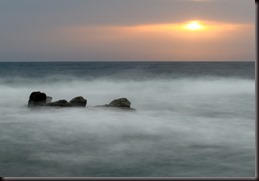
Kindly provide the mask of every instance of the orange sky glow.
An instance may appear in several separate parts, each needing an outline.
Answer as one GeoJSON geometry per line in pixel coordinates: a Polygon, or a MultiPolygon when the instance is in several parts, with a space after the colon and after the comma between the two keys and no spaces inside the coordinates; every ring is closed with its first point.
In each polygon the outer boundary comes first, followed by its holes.
{"type": "MultiPolygon", "coordinates": [[[[252,39],[254,33],[254,25],[250,24],[239,24],[192,19],[183,22],[160,24],[149,24],[126,26],[84,26],[64,27],[57,30],[55,37],[50,38],[59,46],[62,44],[71,48],[70,49],[78,49],[82,51],[89,50],[93,51],[98,50],[99,54],[103,54],[110,59],[120,58],[124,60],[126,56],[129,60],[133,59],[150,60],[160,60],[164,61],[177,60],[184,60],[191,61],[204,60],[214,58],[218,60],[223,59],[227,54],[231,54],[233,59],[242,57],[243,56],[249,56],[250,51],[245,55],[241,55],[238,50],[246,49],[253,46],[248,44],[247,39],[253,40],[252,39]],[[234,48],[232,44],[236,42],[238,46],[234,48]],[[246,33],[250,31],[250,35],[246,33]],[[217,53],[214,53],[217,48],[217,53]]],[[[254,44],[252,41],[248,43],[254,44]]]]}

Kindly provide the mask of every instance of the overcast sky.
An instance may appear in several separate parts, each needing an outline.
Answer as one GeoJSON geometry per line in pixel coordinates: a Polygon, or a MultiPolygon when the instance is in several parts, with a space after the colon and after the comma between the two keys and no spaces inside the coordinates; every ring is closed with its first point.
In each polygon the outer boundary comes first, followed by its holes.
{"type": "Polygon", "coordinates": [[[0,61],[255,61],[256,54],[255,45],[255,16],[256,8],[254,0],[0,0],[0,61]],[[202,26],[200,30],[183,29],[194,20],[202,26]]]}

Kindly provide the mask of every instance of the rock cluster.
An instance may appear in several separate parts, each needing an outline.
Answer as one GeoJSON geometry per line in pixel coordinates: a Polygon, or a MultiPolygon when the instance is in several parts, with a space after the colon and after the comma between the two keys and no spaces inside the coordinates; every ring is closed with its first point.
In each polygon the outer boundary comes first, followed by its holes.
{"type": "MultiPolygon", "coordinates": [[[[53,107],[86,107],[87,102],[88,101],[81,96],[79,96],[74,98],[68,102],[68,101],[64,99],[52,102],[51,103],[52,97],[48,96],[44,93],[39,91],[35,91],[30,94],[28,103],[28,107],[40,107],[44,106],[53,107]]],[[[136,110],[130,107],[131,103],[127,98],[120,98],[112,101],[108,104],[103,105],[99,106],[95,106],[95,107],[112,108],[117,108],[125,110],[136,110]]]]}
{"type": "Polygon", "coordinates": [[[69,101],[62,99],[64,100],[59,100],[51,103],[52,97],[46,96],[46,94],[38,91],[36,92],[32,92],[29,98],[28,105],[28,107],[46,106],[64,107],[86,107],[87,101],[86,99],[85,99],[81,96],[76,97],[72,99],[72,100],[68,102],[69,101]]]}

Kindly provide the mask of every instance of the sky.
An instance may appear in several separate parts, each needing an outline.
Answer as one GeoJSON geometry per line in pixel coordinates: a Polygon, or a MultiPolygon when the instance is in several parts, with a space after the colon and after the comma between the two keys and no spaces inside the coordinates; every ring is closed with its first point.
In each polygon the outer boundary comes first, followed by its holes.
{"type": "Polygon", "coordinates": [[[254,0],[0,0],[0,61],[124,61],[255,61],[256,57],[256,27],[255,22],[256,6],[254,0]]]}

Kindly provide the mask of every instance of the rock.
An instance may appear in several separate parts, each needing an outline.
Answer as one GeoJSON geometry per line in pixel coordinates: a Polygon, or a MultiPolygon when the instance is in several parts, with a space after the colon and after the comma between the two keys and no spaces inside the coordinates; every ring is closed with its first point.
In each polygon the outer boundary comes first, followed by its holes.
{"type": "Polygon", "coordinates": [[[46,101],[47,97],[46,94],[39,91],[34,91],[36,92],[32,92],[30,95],[28,103],[28,107],[39,106],[44,106],[46,105],[46,101]]]}
{"type": "Polygon", "coordinates": [[[118,98],[120,99],[116,99],[111,102],[109,104],[101,105],[94,106],[100,108],[105,108],[110,109],[119,110],[134,111],[135,109],[130,107],[131,103],[127,98],[118,98]]]}
{"type": "Polygon", "coordinates": [[[115,100],[114,100],[111,102],[110,102],[108,106],[111,107],[118,107],[122,108],[122,107],[126,108],[130,108],[131,102],[126,98],[120,98],[115,100]]]}
{"type": "Polygon", "coordinates": [[[72,104],[66,100],[61,100],[53,102],[47,104],[47,106],[63,107],[72,107],[72,104]]]}
{"type": "Polygon", "coordinates": [[[70,101],[70,102],[73,108],[74,107],[86,107],[87,102],[88,101],[81,96],[79,96],[74,98],[70,101]]]}

